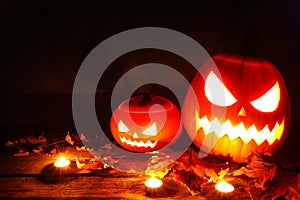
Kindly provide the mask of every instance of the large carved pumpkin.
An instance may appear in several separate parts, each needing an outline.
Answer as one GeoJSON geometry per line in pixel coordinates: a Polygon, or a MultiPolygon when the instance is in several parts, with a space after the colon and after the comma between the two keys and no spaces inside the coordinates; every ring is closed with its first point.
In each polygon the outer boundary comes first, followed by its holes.
{"type": "Polygon", "coordinates": [[[181,115],[179,109],[170,101],[162,97],[153,95],[142,95],[133,97],[121,103],[115,110],[112,116],[110,125],[113,136],[117,143],[127,150],[135,152],[151,152],[159,149],[171,143],[171,141],[175,141],[180,134],[182,129],[181,120],[181,115]]]}
{"type": "Polygon", "coordinates": [[[187,94],[183,109],[183,115],[184,125],[188,133],[200,150],[210,154],[217,155],[231,161],[240,162],[245,162],[250,155],[255,152],[260,153],[268,152],[272,153],[276,151],[284,141],[287,135],[290,122],[290,104],[287,90],[284,82],[279,72],[274,65],[265,59],[250,57],[227,53],[218,55],[212,58],[217,67],[214,67],[211,62],[205,63],[193,80],[190,89],[187,94]],[[192,88],[195,90],[195,97],[192,93],[192,88]]]}

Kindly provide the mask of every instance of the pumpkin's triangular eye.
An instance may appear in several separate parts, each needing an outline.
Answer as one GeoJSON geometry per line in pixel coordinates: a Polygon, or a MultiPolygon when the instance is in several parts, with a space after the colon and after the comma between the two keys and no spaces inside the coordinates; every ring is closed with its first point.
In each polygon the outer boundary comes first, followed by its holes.
{"type": "Polygon", "coordinates": [[[120,120],[118,124],[118,131],[121,132],[129,132],[129,130],[127,126],[126,126],[122,120],[120,120]]]}
{"type": "Polygon", "coordinates": [[[225,86],[221,80],[211,71],[208,76],[205,82],[205,94],[208,100],[212,103],[219,106],[230,106],[234,104],[237,100],[235,98],[231,93],[225,86]]]}
{"type": "Polygon", "coordinates": [[[143,135],[152,136],[158,135],[157,134],[157,130],[156,123],[153,123],[153,124],[142,132],[143,135]]]}
{"type": "Polygon", "coordinates": [[[280,88],[278,82],[276,82],[274,86],[263,95],[259,98],[255,100],[250,102],[253,107],[262,112],[272,112],[276,110],[278,106],[280,99],[280,88]]]}

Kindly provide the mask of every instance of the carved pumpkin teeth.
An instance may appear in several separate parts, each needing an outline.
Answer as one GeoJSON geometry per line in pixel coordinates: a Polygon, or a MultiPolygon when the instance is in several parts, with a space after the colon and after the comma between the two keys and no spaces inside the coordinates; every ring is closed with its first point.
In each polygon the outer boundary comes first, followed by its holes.
{"type": "Polygon", "coordinates": [[[120,139],[122,143],[125,143],[131,146],[143,147],[148,148],[146,147],[154,148],[156,145],[158,141],[157,139],[155,142],[151,142],[149,139],[145,144],[141,139],[139,142],[135,140],[132,141],[131,139],[126,139],[125,137],[119,136],[120,139]]]}
{"type": "Polygon", "coordinates": [[[259,131],[253,123],[247,130],[245,127],[244,123],[242,122],[236,126],[233,126],[230,120],[226,120],[225,123],[221,123],[216,117],[210,122],[206,115],[200,119],[196,111],[196,130],[202,129],[205,135],[207,135],[214,132],[219,138],[224,137],[222,136],[227,135],[232,140],[240,137],[246,145],[248,143],[252,140],[254,140],[258,146],[262,144],[266,140],[271,146],[276,140],[280,140],[284,129],[284,117],[280,125],[277,121],[272,130],[270,130],[267,124],[265,127],[259,131]]]}

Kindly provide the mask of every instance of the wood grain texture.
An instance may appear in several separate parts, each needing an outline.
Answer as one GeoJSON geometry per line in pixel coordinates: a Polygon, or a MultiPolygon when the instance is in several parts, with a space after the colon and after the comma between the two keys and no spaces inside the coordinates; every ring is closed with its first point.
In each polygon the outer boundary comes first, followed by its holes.
{"type": "MultiPolygon", "coordinates": [[[[147,177],[140,174],[127,173],[118,171],[110,168],[100,170],[88,171],[89,173],[82,173],[64,174],[54,181],[47,182],[45,179],[41,178],[43,169],[47,166],[51,165],[56,160],[57,156],[48,157],[50,156],[32,154],[31,155],[20,157],[15,157],[7,155],[0,155],[2,163],[0,166],[0,198],[3,199],[11,198],[32,199],[93,199],[152,199],[152,196],[146,196],[145,187],[144,183],[147,177]]],[[[191,196],[187,189],[179,183],[168,177],[163,180],[164,183],[162,187],[161,198],[157,196],[153,197],[156,199],[204,199],[204,197],[198,196],[191,196]]],[[[68,154],[71,157],[76,155],[68,154]]]]}

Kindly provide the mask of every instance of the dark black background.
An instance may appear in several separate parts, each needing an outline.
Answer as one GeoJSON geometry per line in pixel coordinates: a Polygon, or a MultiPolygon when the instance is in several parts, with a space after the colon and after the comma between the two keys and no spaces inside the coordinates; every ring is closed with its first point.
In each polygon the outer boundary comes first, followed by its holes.
{"type": "Polygon", "coordinates": [[[173,29],[181,32],[191,37],[197,41],[213,56],[219,53],[228,52],[233,52],[239,49],[247,36],[255,36],[252,44],[258,55],[264,57],[277,66],[286,82],[290,97],[292,108],[292,117],[291,132],[287,140],[294,149],[300,143],[297,128],[300,123],[299,88],[298,80],[300,63],[299,59],[300,31],[300,2],[296,0],[290,1],[235,1],[201,1],[197,4],[187,3],[181,4],[173,2],[165,3],[145,2],[121,3],[117,2],[87,1],[76,2],[70,1],[1,1],[0,5],[1,35],[0,41],[1,57],[1,73],[0,85],[1,95],[0,125],[3,135],[19,126],[19,130],[30,127],[39,128],[66,128],[73,127],[71,104],[71,93],[76,74],[83,60],[91,50],[105,39],[122,31],[138,27],[155,26],[173,29]]]}

